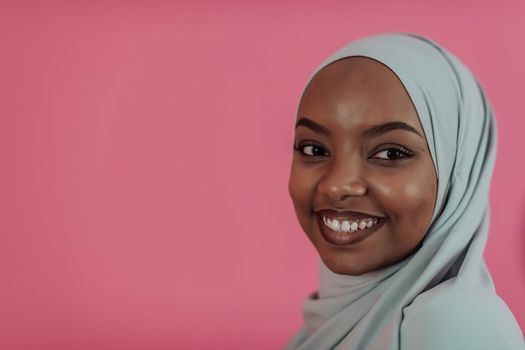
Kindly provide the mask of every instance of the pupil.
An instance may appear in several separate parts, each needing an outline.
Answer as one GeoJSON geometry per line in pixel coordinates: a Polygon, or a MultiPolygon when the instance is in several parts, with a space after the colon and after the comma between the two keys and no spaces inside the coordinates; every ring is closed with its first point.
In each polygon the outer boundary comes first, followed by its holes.
{"type": "Polygon", "coordinates": [[[399,151],[397,150],[388,150],[387,154],[388,158],[398,158],[399,156],[399,151]]]}

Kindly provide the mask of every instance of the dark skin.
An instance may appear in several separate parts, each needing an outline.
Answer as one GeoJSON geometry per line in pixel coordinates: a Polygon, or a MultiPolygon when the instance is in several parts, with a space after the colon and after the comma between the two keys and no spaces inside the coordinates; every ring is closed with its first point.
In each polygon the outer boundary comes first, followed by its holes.
{"type": "Polygon", "coordinates": [[[422,241],[431,221],[437,194],[437,177],[421,123],[409,96],[399,79],[389,68],[374,60],[363,57],[352,57],[339,60],[323,68],[311,81],[303,94],[298,111],[298,120],[303,119],[296,127],[294,145],[295,149],[289,181],[289,190],[300,225],[315,247],[324,263],[335,273],[349,275],[359,275],[395,264],[416,250],[422,241]],[[375,231],[357,243],[346,245],[334,245],[323,238],[318,217],[319,211],[325,209],[378,217],[384,222],[375,231]],[[324,128],[324,132],[314,125],[324,128]],[[305,118],[314,123],[305,122],[305,118]]]}

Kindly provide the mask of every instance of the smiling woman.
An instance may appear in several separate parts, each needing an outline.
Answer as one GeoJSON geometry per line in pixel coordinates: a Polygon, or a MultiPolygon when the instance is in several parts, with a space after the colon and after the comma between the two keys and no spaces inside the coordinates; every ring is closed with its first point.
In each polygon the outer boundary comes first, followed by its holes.
{"type": "Polygon", "coordinates": [[[477,80],[456,57],[430,40],[413,34],[391,33],[363,38],[344,47],[322,63],[310,78],[299,103],[294,140],[294,153],[289,182],[289,191],[300,225],[319,253],[321,273],[319,290],[308,297],[304,306],[305,325],[289,343],[286,349],[524,349],[523,337],[511,312],[497,295],[482,256],[488,230],[488,191],[494,162],[496,134],[492,110],[477,80]]]}

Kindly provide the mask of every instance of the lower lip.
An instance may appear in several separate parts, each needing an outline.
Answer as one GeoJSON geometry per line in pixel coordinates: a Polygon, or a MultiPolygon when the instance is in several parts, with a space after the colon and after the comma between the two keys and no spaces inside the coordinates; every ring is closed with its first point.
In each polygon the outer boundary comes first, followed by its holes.
{"type": "Polygon", "coordinates": [[[380,219],[380,221],[375,225],[369,228],[363,230],[359,230],[355,232],[337,232],[333,231],[326,226],[323,221],[321,217],[317,214],[317,220],[320,231],[324,239],[329,243],[339,246],[347,246],[355,244],[359,242],[367,237],[379,229],[384,223],[384,219],[380,219]]]}

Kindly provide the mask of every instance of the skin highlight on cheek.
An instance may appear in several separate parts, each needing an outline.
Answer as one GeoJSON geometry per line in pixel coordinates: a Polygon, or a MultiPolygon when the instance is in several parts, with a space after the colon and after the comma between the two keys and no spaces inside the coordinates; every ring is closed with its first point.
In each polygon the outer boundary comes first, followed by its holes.
{"type": "Polygon", "coordinates": [[[410,183],[406,185],[404,193],[404,197],[405,197],[409,200],[416,202],[422,197],[422,192],[426,189],[422,188],[421,184],[415,183],[410,183]]]}

